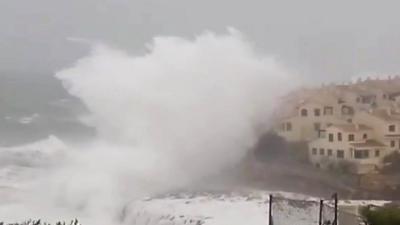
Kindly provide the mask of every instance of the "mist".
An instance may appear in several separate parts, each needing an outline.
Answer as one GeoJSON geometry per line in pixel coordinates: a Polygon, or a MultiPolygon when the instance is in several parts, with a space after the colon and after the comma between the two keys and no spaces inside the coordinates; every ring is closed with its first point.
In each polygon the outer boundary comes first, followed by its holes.
{"type": "Polygon", "coordinates": [[[119,213],[124,206],[135,199],[184,188],[236,165],[256,143],[262,129],[268,129],[270,115],[280,96],[300,82],[298,77],[272,56],[260,54],[241,32],[229,27],[227,32],[218,35],[207,30],[191,39],[173,36],[158,36],[146,45],[148,50],[143,55],[133,55],[100,42],[92,42],[90,54],[80,59],[73,65],[56,73],[56,78],[60,80],[69,94],[80,99],[90,112],[81,118],[82,122],[96,130],[96,137],[89,143],[70,146],[53,137],[49,140],[58,146],[56,153],[35,165],[40,168],[38,175],[23,186],[23,197],[18,202],[0,213],[11,220],[20,220],[29,216],[40,215],[49,220],[79,218],[85,224],[117,224],[119,213]]]}

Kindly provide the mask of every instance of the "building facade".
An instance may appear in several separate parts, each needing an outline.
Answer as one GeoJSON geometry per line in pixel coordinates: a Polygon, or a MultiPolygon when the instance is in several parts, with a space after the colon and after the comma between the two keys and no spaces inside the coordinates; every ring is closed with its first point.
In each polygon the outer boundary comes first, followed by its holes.
{"type": "Polygon", "coordinates": [[[370,173],[382,167],[384,157],[391,153],[400,149],[400,77],[383,80],[359,80],[355,83],[335,85],[324,85],[317,88],[301,89],[288,96],[282,102],[285,110],[277,113],[275,132],[290,142],[307,142],[309,146],[309,158],[311,163],[320,168],[326,168],[350,163],[355,173],[370,173]]]}
{"type": "Polygon", "coordinates": [[[309,151],[310,161],[316,166],[322,168],[336,167],[347,163],[352,166],[351,170],[355,173],[366,173],[377,169],[382,166],[382,160],[387,151],[386,145],[375,139],[374,140],[373,129],[363,124],[349,124],[333,124],[327,128],[323,135],[309,143],[309,151]]]}

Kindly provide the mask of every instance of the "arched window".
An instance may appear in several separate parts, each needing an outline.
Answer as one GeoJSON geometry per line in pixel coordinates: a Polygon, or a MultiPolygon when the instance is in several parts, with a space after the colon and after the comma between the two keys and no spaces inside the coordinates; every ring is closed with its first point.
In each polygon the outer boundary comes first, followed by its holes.
{"type": "Polygon", "coordinates": [[[344,105],[341,110],[342,111],[342,115],[352,115],[354,114],[354,110],[353,107],[344,105]]]}
{"type": "Polygon", "coordinates": [[[305,117],[309,114],[308,113],[307,109],[302,109],[301,112],[301,116],[305,117]]]}

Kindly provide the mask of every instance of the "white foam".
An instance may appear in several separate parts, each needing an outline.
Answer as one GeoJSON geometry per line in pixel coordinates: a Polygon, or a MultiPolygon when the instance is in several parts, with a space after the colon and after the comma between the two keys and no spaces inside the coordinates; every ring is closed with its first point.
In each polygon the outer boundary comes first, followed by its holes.
{"type": "Polygon", "coordinates": [[[26,116],[19,119],[18,120],[19,123],[27,125],[25,124],[31,124],[33,122],[38,118],[39,118],[39,114],[35,114],[37,113],[30,115],[31,116],[26,116]]]}
{"type": "Polygon", "coordinates": [[[100,44],[95,45],[91,54],[81,59],[73,66],[57,73],[57,77],[62,80],[70,94],[79,98],[92,114],[83,121],[89,125],[95,127],[98,134],[95,141],[87,145],[69,149],[66,159],[58,166],[50,167],[51,172],[35,179],[35,183],[29,187],[22,210],[7,210],[8,215],[18,218],[39,212],[42,218],[67,215],[74,217],[90,218],[85,224],[112,224],[120,209],[128,202],[138,197],[188,186],[194,182],[232,166],[244,157],[257,138],[256,126],[268,124],[268,119],[277,98],[297,81],[284,67],[272,57],[258,54],[240,32],[231,29],[227,34],[217,35],[208,31],[190,40],[178,37],[157,37],[149,46],[148,53],[141,56],[133,56],[122,51],[100,44]]]}

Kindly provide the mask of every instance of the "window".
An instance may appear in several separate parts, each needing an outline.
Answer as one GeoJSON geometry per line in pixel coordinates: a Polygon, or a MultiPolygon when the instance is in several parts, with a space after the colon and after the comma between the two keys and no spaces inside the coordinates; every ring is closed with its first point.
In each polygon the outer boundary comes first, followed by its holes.
{"type": "Polygon", "coordinates": [[[287,122],[286,125],[286,129],[287,131],[291,131],[292,129],[292,124],[289,122],[287,122]]]}
{"type": "Polygon", "coordinates": [[[368,137],[369,136],[365,133],[364,135],[363,133],[363,139],[367,139],[368,137]]]}
{"type": "Polygon", "coordinates": [[[337,158],[344,158],[344,150],[337,150],[337,158]]]}
{"type": "Polygon", "coordinates": [[[367,96],[362,96],[362,103],[365,104],[369,104],[373,102],[376,98],[376,96],[374,95],[369,95],[367,96]]]}
{"type": "Polygon", "coordinates": [[[325,155],[325,151],[322,147],[319,151],[320,153],[320,155],[325,155]]]}
{"type": "Polygon", "coordinates": [[[394,132],[395,130],[395,125],[389,125],[389,126],[388,130],[389,128],[389,132],[394,132]]]}
{"type": "Polygon", "coordinates": [[[314,123],[314,129],[315,131],[319,131],[321,127],[320,123],[314,123]]]}
{"type": "Polygon", "coordinates": [[[396,141],[392,140],[390,141],[390,145],[392,148],[395,147],[395,142],[396,141]]]}
{"type": "Polygon", "coordinates": [[[348,137],[348,141],[354,141],[354,134],[349,134],[348,137]]]}
{"type": "Polygon", "coordinates": [[[314,109],[314,115],[316,116],[320,116],[320,109],[314,109]]]}
{"type": "Polygon", "coordinates": [[[358,159],[362,158],[362,154],[363,156],[362,151],[358,150],[355,150],[354,153],[354,158],[360,158],[358,159]]]}
{"type": "Polygon", "coordinates": [[[339,132],[337,135],[338,137],[338,141],[342,141],[342,133],[339,132]]]}
{"type": "Polygon", "coordinates": [[[329,142],[333,142],[334,138],[334,135],[331,133],[329,133],[328,137],[329,135],[329,142]]]}
{"type": "Polygon", "coordinates": [[[387,97],[387,95],[385,94],[383,94],[383,99],[386,99],[387,97]]]}
{"type": "Polygon", "coordinates": [[[306,117],[307,117],[308,113],[307,109],[302,109],[301,112],[301,116],[306,117]]]}
{"type": "Polygon", "coordinates": [[[379,157],[380,156],[380,152],[379,149],[376,149],[375,152],[375,157],[379,157]]]}
{"type": "Polygon", "coordinates": [[[326,136],[326,131],[324,130],[319,130],[318,133],[318,137],[324,139],[326,136]]]}
{"type": "Polygon", "coordinates": [[[362,159],[369,158],[369,150],[355,150],[354,153],[354,158],[358,159],[362,159]]]}
{"type": "Polygon", "coordinates": [[[316,148],[312,148],[312,154],[315,155],[317,154],[317,149],[316,148]]]}
{"type": "Polygon", "coordinates": [[[364,150],[364,156],[365,158],[369,158],[369,150],[364,150]]]}
{"type": "Polygon", "coordinates": [[[332,149],[328,149],[327,152],[328,156],[332,156],[332,149]]]}
{"type": "Polygon", "coordinates": [[[346,105],[342,106],[342,107],[341,111],[343,115],[352,115],[354,114],[354,110],[353,107],[349,106],[345,106],[346,105]]]}
{"type": "Polygon", "coordinates": [[[358,103],[359,103],[361,99],[358,97],[356,99],[357,104],[358,103]]]}

